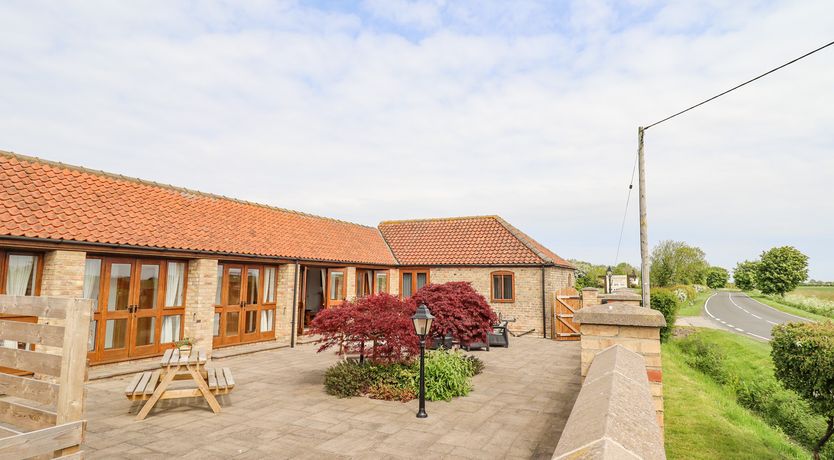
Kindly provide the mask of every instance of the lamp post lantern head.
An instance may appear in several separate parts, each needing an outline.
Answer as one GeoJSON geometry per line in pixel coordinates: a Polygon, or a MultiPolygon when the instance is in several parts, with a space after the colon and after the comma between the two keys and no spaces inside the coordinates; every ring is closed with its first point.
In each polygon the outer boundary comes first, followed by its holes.
{"type": "Polygon", "coordinates": [[[606,273],[609,277],[613,275],[612,267],[608,266],[607,268],[607,272],[606,273]]]}
{"type": "Polygon", "coordinates": [[[414,324],[415,332],[418,337],[423,338],[428,335],[434,318],[435,318],[428,309],[425,304],[421,304],[417,309],[415,314],[411,318],[414,324]]]}

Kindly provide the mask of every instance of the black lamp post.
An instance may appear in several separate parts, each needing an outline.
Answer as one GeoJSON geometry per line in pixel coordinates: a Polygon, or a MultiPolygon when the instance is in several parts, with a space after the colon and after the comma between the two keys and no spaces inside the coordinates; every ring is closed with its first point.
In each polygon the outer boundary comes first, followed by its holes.
{"type": "Polygon", "coordinates": [[[607,267],[606,276],[606,293],[610,293],[613,292],[612,279],[613,272],[611,267],[609,266],[607,267]]]}
{"type": "Polygon", "coordinates": [[[426,338],[430,330],[434,317],[427,308],[425,304],[421,304],[412,318],[416,334],[420,340],[420,365],[419,398],[419,408],[416,418],[426,418],[427,414],[425,410],[425,380],[424,367],[425,345],[426,338]]]}

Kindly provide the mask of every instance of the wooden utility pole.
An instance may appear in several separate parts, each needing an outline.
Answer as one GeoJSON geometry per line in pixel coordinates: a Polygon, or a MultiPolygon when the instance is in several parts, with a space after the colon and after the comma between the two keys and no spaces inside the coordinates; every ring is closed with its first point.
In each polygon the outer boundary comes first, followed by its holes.
{"type": "Polygon", "coordinates": [[[644,143],[644,127],[638,127],[638,158],[639,180],[639,210],[640,218],[639,222],[640,228],[641,269],[642,306],[650,309],[650,282],[649,253],[647,229],[646,195],[645,172],[644,143]]]}

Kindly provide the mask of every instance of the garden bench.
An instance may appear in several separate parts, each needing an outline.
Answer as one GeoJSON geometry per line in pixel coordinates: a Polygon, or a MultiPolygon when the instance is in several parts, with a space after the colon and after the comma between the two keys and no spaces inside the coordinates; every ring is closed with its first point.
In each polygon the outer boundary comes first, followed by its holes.
{"type": "Polygon", "coordinates": [[[214,395],[221,395],[230,393],[235,385],[232,373],[229,368],[204,368],[207,359],[204,351],[181,352],[177,349],[170,349],[165,352],[160,363],[162,369],[151,372],[144,372],[136,374],[126,388],[125,395],[130,400],[148,400],[137,416],[137,420],[143,420],[159,400],[198,397],[203,397],[207,402],[214,413],[218,413],[221,409],[214,395]],[[190,380],[194,381],[196,388],[185,388],[167,389],[174,380],[190,380]]]}

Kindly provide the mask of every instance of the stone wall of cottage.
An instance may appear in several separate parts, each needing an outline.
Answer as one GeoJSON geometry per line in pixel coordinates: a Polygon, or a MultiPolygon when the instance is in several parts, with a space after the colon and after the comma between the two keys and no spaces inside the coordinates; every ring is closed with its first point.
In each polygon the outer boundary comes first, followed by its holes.
{"type": "MultiPolygon", "coordinates": [[[[515,317],[516,321],[510,324],[510,329],[515,332],[525,332],[533,329],[537,335],[542,335],[542,268],[538,267],[431,267],[430,272],[430,282],[436,284],[454,281],[463,281],[470,282],[475,290],[485,297],[496,313],[506,318],[515,317]],[[514,302],[492,302],[490,293],[491,285],[491,274],[496,271],[508,271],[514,273],[515,297],[514,302]]],[[[550,334],[552,301],[555,290],[573,285],[573,270],[548,266],[545,270],[545,281],[547,333],[550,334]]]]}
{"type": "Polygon", "coordinates": [[[211,353],[213,337],[215,313],[215,304],[218,282],[217,278],[218,260],[214,259],[193,259],[188,261],[188,267],[186,283],[186,294],[184,316],[184,337],[195,338],[195,346],[211,353]]]}
{"type": "MultiPolygon", "coordinates": [[[[300,296],[301,286],[300,281],[301,273],[299,268],[298,278],[296,281],[296,268],[295,264],[284,264],[279,266],[277,273],[276,302],[275,333],[276,339],[289,342],[294,331],[292,326],[293,312],[293,305],[298,305],[297,299],[293,299],[294,292],[296,297],[300,296]],[[297,286],[294,282],[298,282],[297,286]]],[[[296,321],[299,321],[298,314],[296,312],[296,321]]]]}
{"type": "MultiPolygon", "coordinates": [[[[41,282],[40,295],[45,296],[76,298],[83,298],[83,287],[86,258],[86,253],[82,251],[74,251],[54,250],[45,252],[43,259],[43,269],[41,282]]],[[[38,317],[38,323],[63,326],[65,320],[56,318],[38,317]]],[[[41,345],[41,350],[51,354],[61,354],[61,348],[41,345]]]]}

